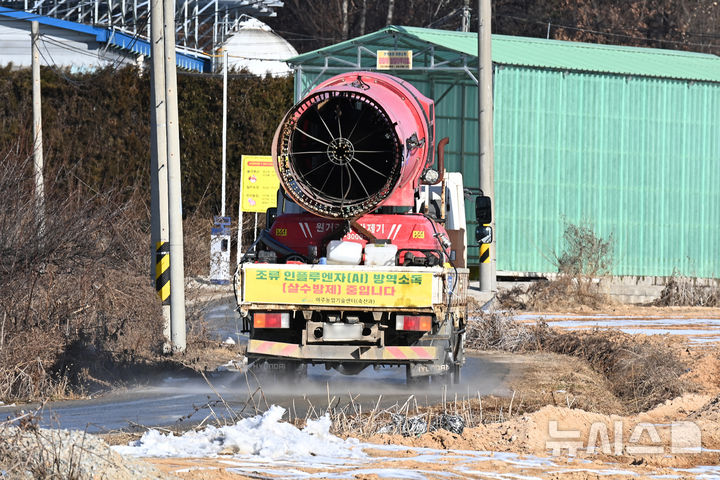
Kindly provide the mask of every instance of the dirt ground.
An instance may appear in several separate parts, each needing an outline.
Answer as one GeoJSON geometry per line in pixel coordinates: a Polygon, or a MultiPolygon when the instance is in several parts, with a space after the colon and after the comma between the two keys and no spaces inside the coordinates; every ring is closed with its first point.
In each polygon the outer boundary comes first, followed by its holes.
{"type": "Polygon", "coordinates": [[[445,478],[451,473],[463,478],[617,479],[634,478],[717,478],[718,470],[703,467],[720,465],[720,433],[717,428],[720,417],[720,397],[704,394],[688,394],[637,416],[622,416],[593,413],[574,408],[546,406],[534,413],[515,417],[508,421],[467,429],[460,435],[439,431],[415,438],[387,435],[379,435],[369,438],[363,450],[368,457],[367,461],[351,461],[336,465],[272,465],[268,462],[250,462],[227,457],[204,459],[147,459],[151,463],[164,472],[183,478],[213,479],[300,478],[306,475],[316,478],[445,478]],[[699,430],[680,431],[680,438],[672,425],[686,426],[682,422],[692,422],[699,430]],[[692,449],[697,432],[702,438],[702,449],[696,452],[692,449]],[[586,451],[590,441],[597,447],[594,453],[586,451]],[[566,434],[577,432],[577,440],[564,438],[566,434]],[[631,442],[636,431],[642,432],[638,440],[631,442]],[[642,425],[650,425],[651,431],[642,431],[642,425]],[[618,438],[622,439],[619,451],[615,445],[618,438]],[[693,453],[683,453],[683,444],[693,453]],[[578,451],[570,451],[579,442],[578,451]],[[385,446],[403,446],[386,450],[385,446]],[[556,456],[552,451],[553,447],[559,449],[556,456]],[[416,476],[407,476],[408,471],[414,472],[416,476]],[[550,422],[557,422],[554,430],[550,422]],[[656,433],[660,438],[651,438],[656,433]]]}
{"type": "MultiPolygon", "coordinates": [[[[690,366],[683,377],[692,387],[689,392],[642,413],[629,415],[622,401],[610,394],[606,378],[579,358],[547,353],[512,354],[492,353],[522,364],[521,374],[509,381],[507,396],[489,396],[466,401],[474,412],[483,411],[487,421],[478,426],[468,428],[460,435],[441,430],[416,437],[393,435],[376,435],[360,439],[367,459],[331,465],[281,465],[222,456],[208,459],[146,459],[164,472],[183,478],[213,479],[274,478],[446,478],[450,473],[465,478],[603,479],[648,478],[720,478],[720,344],[692,344],[681,335],[653,337],[669,346],[690,366]]],[[[677,319],[720,319],[720,309],[639,307],[615,305],[602,312],[608,316],[629,316],[641,318],[666,317],[677,319]]]]}

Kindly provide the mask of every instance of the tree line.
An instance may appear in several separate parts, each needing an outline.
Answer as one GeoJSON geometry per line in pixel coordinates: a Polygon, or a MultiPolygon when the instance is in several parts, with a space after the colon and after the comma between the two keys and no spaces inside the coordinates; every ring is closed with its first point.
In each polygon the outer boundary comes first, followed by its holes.
{"type": "MultiPolygon", "coordinates": [[[[598,43],[696,51],[716,54],[720,53],[720,5],[714,0],[492,0],[492,25],[493,33],[598,43]]],[[[266,22],[287,39],[302,53],[375,31],[388,25],[397,25],[459,30],[463,27],[463,16],[467,11],[470,31],[477,31],[477,0],[286,0],[275,16],[266,22]]]]}

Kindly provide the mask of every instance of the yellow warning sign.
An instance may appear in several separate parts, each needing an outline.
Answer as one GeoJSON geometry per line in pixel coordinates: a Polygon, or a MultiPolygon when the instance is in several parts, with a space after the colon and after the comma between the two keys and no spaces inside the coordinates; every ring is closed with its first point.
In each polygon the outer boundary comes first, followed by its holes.
{"type": "Polygon", "coordinates": [[[304,304],[350,306],[409,307],[432,307],[433,277],[432,273],[411,272],[407,273],[389,271],[379,272],[365,272],[345,271],[322,268],[281,270],[275,264],[272,269],[262,265],[256,266],[246,265],[244,269],[244,301],[251,303],[276,303],[281,299],[283,303],[300,305],[304,304]]]}
{"type": "Polygon", "coordinates": [[[377,60],[376,67],[378,70],[401,69],[412,70],[412,56],[413,58],[412,50],[377,50],[377,60]]]}
{"type": "Polygon", "coordinates": [[[241,205],[242,211],[247,212],[264,212],[269,208],[276,206],[276,197],[279,186],[279,181],[276,175],[271,156],[260,156],[242,155],[241,205]]]}

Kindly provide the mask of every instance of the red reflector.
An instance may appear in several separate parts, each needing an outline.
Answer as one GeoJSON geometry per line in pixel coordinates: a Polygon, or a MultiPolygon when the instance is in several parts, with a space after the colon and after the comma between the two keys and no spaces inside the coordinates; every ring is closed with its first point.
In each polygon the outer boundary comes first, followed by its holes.
{"type": "Polygon", "coordinates": [[[396,318],[396,330],[426,331],[430,331],[432,322],[430,316],[420,316],[398,315],[396,318]]]}
{"type": "Polygon", "coordinates": [[[253,317],[254,327],[257,328],[289,328],[289,313],[255,313],[253,317]]]}

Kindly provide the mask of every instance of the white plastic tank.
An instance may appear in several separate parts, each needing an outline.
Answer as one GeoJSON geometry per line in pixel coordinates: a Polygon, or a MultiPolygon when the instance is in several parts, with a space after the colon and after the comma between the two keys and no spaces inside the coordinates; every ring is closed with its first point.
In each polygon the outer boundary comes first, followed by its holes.
{"type": "Polygon", "coordinates": [[[365,265],[390,266],[394,266],[396,254],[398,249],[397,245],[391,244],[378,244],[368,243],[365,247],[365,265]]]}
{"type": "Polygon", "coordinates": [[[349,241],[333,240],[329,242],[327,250],[327,264],[344,265],[360,265],[362,258],[362,253],[363,249],[362,244],[349,241]]]}
{"type": "Polygon", "coordinates": [[[237,31],[231,34],[223,45],[223,49],[228,51],[229,59],[229,67],[238,70],[245,69],[256,75],[262,76],[268,73],[274,77],[292,75],[294,70],[284,61],[299,54],[292,45],[275,32],[266,24],[252,17],[246,16],[237,26],[237,31]]]}

